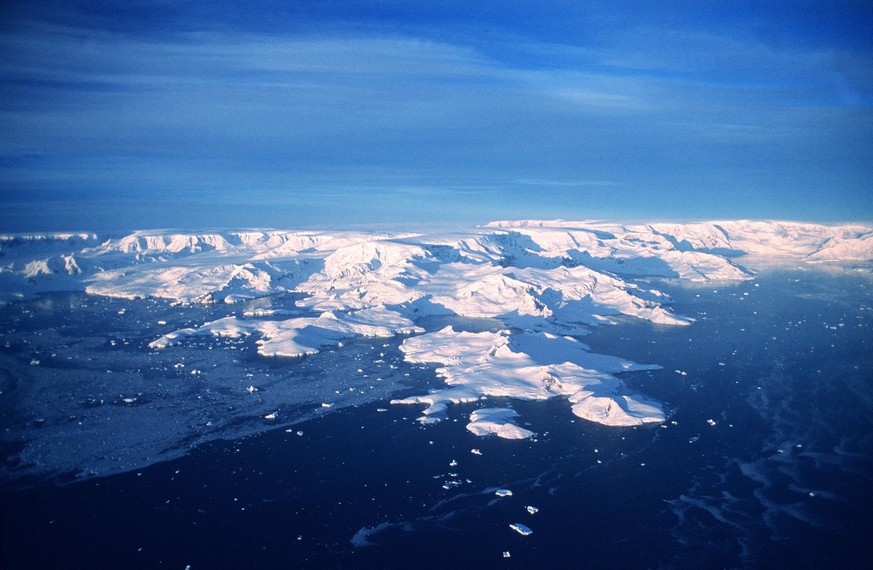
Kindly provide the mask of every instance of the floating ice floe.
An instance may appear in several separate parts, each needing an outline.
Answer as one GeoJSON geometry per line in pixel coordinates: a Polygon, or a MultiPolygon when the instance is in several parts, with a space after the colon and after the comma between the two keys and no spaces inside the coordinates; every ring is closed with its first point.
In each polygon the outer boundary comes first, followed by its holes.
{"type": "Polygon", "coordinates": [[[470,414],[470,423],[466,426],[467,430],[479,436],[494,435],[506,439],[527,439],[535,434],[514,424],[513,419],[518,417],[518,413],[508,408],[482,408],[470,414]]]}
{"type": "Polygon", "coordinates": [[[531,514],[536,514],[539,510],[537,507],[531,506],[525,506],[526,510],[531,514]]]}
{"type": "Polygon", "coordinates": [[[523,524],[519,523],[512,523],[508,526],[520,534],[526,536],[531,534],[534,532],[530,528],[523,524]]]}
{"type": "Polygon", "coordinates": [[[499,497],[505,497],[512,496],[512,491],[508,489],[497,489],[494,494],[499,497]]]}

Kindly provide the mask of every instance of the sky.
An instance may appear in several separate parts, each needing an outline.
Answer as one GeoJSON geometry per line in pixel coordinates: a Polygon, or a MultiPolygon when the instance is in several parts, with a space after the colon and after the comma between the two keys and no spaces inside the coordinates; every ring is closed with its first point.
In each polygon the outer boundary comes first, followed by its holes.
{"type": "Polygon", "coordinates": [[[750,1],[420,1],[93,1],[5,0],[0,8],[0,232],[227,227],[313,228],[474,224],[497,219],[602,219],[632,221],[762,218],[828,222],[873,220],[873,2],[816,0],[750,1]]]}

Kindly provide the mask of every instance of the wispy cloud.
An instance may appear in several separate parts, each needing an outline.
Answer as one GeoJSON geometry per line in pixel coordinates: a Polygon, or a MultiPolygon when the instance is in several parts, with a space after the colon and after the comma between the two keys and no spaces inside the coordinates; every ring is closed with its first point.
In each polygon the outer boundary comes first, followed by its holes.
{"type": "Polygon", "coordinates": [[[721,190],[749,185],[750,192],[792,184],[837,184],[856,189],[865,182],[857,157],[873,151],[873,59],[866,50],[768,42],[745,29],[738,33],[636,20],[625,26],[618,17],[590,41],[522,34],[523,23],[483,39],[424,25],[304,26],[294,32],[260,31],[250,26],[219,26],[138,33],[125,26],[90,27],[32,18],[0,29],[0,159],[0,192],[86,187],[95,193],[192,193],[208,188],[219,194],[243,193],[268,203],[270,195],[310,202],[398,198],[432,204],[445,197],[505,195],[514,200],[513,187],[540,187],[544,201],[552,191],[560,208],[568,207],[571,188],[663,193],[665,188],[721,190]],[[829,179],[813,164],[828,156],[829,179]]]}
{"type": "Polygon", "coordinates": [[[520,185],[542,187],[554,187],[583,188],[587,187],[592,188],[609,188],[621,186],[618,182],[606,180],[564,180],[542,179],[520,179],[512,182],[520,185]]]}

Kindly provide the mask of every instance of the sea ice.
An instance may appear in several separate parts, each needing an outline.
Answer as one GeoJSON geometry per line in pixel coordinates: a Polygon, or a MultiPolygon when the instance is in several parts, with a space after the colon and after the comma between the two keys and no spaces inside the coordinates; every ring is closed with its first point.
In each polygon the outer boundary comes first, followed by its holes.
{"type": "Polygon", "coordinates": [[[518,413],[508,408],[481,408],[470,414],[470,423],[466,426],[467,430],[479,436],[494,435],[506,439],[525,439],[531,437],[534,433],[518,426],[513,423],[514,418],[518,417],[518,413]]]}
{"type": "Polygon", "coordinates": [[[520,523],[512,523],[508,526],[523,536],[527,536],[533,533],[531,529],[525,525],[520,523]]]}

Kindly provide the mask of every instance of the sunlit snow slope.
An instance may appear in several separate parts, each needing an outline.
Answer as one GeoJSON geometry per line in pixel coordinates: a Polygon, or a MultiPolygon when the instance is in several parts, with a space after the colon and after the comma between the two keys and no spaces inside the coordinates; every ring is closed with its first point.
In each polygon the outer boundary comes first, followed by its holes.
{"type": "MultiPolygon", "coordinates": [[[[800,263],[861,263],[873,260],[873,229],[857,225],[831,226],[785,222],[743,221],[634,225],[595,222],[523,221],[497,222],[470,231],[447,234],[255,230],[200,233],[153,231],[114,236],[88,234],[0,235],[0,303],[51,291],[83,290],[90,294],[124,298],[157,297],[183,303],[227,303],[290,292],[302,294],[297,304],[309,316],[247,315],[224,317],[196,328],[178,329],[152,341],[151,349],[165,349],[194,336],[257,336],[259,353],[266,357],[302,357],[358,336],[384,337],[408,335],[400,348],[409,362],[438,364],[437,374],[445,381],[445,389],[394,402],[425,405],[422,423],[440,421],[452,405],[500,396],[530,400],[565,397],[578,417],[609,425],[632,425],[664,421],[662,406],[630,391],[613,373],[658,368],[593,353],[579,340],[592,326],[611,323],[621,315],[664,325],[687,325],[691,321],[668,310],[669,299],[642,278],[670,278],[699,282],[750,279],[753,271],[747,260],[777,259],[800,263]],[[438,315],[490,319],[498,324],[496,332],[465,333],[449,327],[427,331],[420,325],[423,318],[438,315]]],[[[471,432],[520,439],[533,434],[515,425],[514,412],[497,410],[471,415],[471,432]]]]}

